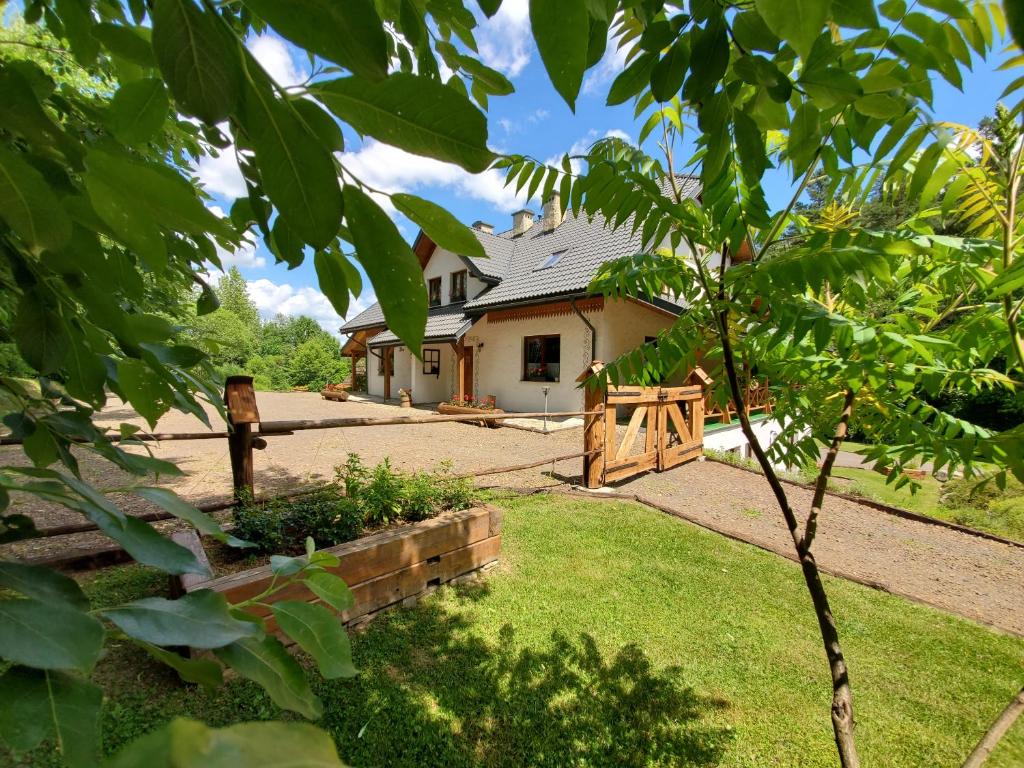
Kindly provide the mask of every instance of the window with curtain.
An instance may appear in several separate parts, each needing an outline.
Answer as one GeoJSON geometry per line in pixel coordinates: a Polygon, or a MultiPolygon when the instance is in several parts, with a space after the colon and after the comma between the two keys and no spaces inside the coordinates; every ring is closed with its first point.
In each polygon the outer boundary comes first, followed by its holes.
{"type": "Polygon", "coordinates": [[[429,306],[437,306],[441,304],[441,278],[439,277],[428,280],[428,290],[429,306]]]}
{"type": "Polygon", "coordinates": [[[523,375],[523,381],[558,382],[560,377],[560,335],[544,335],[542,336],[529,336],[524,338],[524,349],[523,358],[524,362],[523,375]]]}

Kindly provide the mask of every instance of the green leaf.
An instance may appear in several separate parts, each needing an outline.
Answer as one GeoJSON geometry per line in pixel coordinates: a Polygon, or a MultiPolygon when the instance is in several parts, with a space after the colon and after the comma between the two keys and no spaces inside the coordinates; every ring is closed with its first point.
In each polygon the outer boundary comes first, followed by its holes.
{"type": "Polygon", "coordinates": [[[210,12],[201,11],[192,0],[155,0],[152,4],[152,42],[158,65],[171,92],[183,111],[211,124],[224,120],[234,111],[241,94],[241,72],[239,60],[239,42],[232,39],[220,28],[218,19],[210,12]]]}
{"type": "Polygon", "coordinates": [[[274,0],[244,0],[244,4],[255,14],[271,25],[283,36],[305,50],[341,65],[357,76],[369,80],[383,79],[387,75],[388,55],[388,39],[383,25],[372,0],[274,0]]]}
{"type": "Polygon", "coordinates": [[[0,740],[17,750],[33,750],[44,738],[53,738],[67,765],[71,768],[90,768],[96,765],[100,739],[99,719],[102,701],[102,691],[97,686],[71,675],[58,672],[47,672],[21,667],[13,667],[0,678],[0,740]]]}
{"type": "Polygon", "coordinates": [[[769,28],[761,14],[754,10],[748,10],[737,14],[734,18],[732,24],[732,32],[739,44],[747,51],[759,50],[775,54],[781,41],[769,28]]]}
{"type": "Polygon", "coordinates": [[[355,676],[358,672],[352,664],[350,642],[337,616],[323,606],[297,601],[279,601],[272,606],[273,615],[281,629],[317,662],[321,675],[326,679],[355,676]]]}
{"type": "Polygon", "coordinates": [[[327,571],[311,571],[303,580],[304,585],[324,602],[340,613],[352,608],[355,603],[355,598],[348,586],[343,579],[327,571]]]}
{"type": "Polygon", "coordinates": [[[905,115],[909,107],[905,101],[885,94],[877,93],[858,98],[854,103],[856,111],[867,116],[887,120],[905,115]]]}
{"type": "Polygon", "coordinates": [[[314,263],[320,289],[325,294],[339,316],[343,317],[347,315],[349,304],[349,290],[346,278],[346,272],[341,263],[346,258],[339,253],[331,251],[318,251],[314,256],[314,263]]]}
{"type": "Polygon", "coordinates": [[[298,114],[300,120],[304,121],[308,129],[317,136],[323,146],[330,152],[344,152],[344,141],[342,131],[335,118],[310,99],[304,98],[290,99],[289,103],[298,114]]]}
{"type": "Polygon", "coordinates": [[[810,164],[819,148],[821,141],[821,137],[819,125],[819,109],[805,101],[797,110],[793,118],[791,128],[787,153],[793,165],[794,178],[804,172],[810,164]]]}
{"type": "Polygon", "coordinates": [[[437,245],[456,254],[478,258],[486,258],[486,254],[481,244],[469,227],[465,226],[444,208],[434,203],[411,194],[397,193],[390,197],[396,208],[407,216],[423,230],[437,245]]]}
{"type": "Polygon", "coordinates": [[[227,601],[221,593],[203,589],[189,593],[175,600],[156,597],[142,599],[102,611],[103,615],[131,637],[161,646],[183,646],[206,649],[221,647],[240,639],[257,635],[260,629],[251,622],[237,620],[229,613],[227,601]]]}
{"type": "Polygon", "coordinates": [[[421,269],[418,259],[386,213],[366,194],[354,186],[346,186],[344,192],[348,214],[347,220],[357,258],[370,278],[379,299],[389,328],[418,356],[424,333],[427,313],[427,298],[421,269]]]}
{"type": "Polygon", "coordinates": [[[34,251],[60,248],[71,237],[71,223],[60,203],[40,173],[17,155],[5,147],[0,147],[0,217],[34,251]]]}
{"type": "Polygon", "coordinates": [[[1005,0],[1003,4],[1004,11],[1008,27],[1015,42],[1020,49],[1024,50],[1024,4],[1010,0],[1005,0]]]}
{"type": "Polygon", "coordinates": [[[676,97],[681,89],[689,66],[690,54],[687,38],[680,36],[653,68],[651,75],[651,92],[657,101],[666,102],[676,97]]]}
{"type": "Polygon", "coordinates": [[[106,368],[102,358],[94,352],[81,335],[72,330],[67,354],[64,360],[63,369],[65,376],[65,385],[69,393],[78,398],[98,407],[105,401],[104,385],[106,381],[106,368]]]}
{"type": "Polygon", "coordinates": [[[462,94],[436,81],[403,73],[396,73],[379,82],[369,82],[354,78],[343,78],[317,84],[311,89],[332,112],[360,133],[413,153],[457,164],[474,174],[487,169],[494,156],[487,147],[487,124],[484,115],[462,94]]]}
{"type": "Polygon", "coordinates": [[[807,58],[815,41],[822,32],[829,15],[831,2],[827,0],[755,0],[755,7],[762,17],[768,27],[775,35],[789,43],[792,47],[803,59],[807,58]]]}
{"type": "Polygon", "coordinates": [[[874,0],[840,0],[832,3],[831,8],[833,19],[840,26],[859,29],[876,29],[880,27],[874,0]]]}
{"type": "Polygon", "coordinates": [[[129,26],[104,22],[93,27],[93,36],[103,44],[112,54],[139,66],[147,68],[156,68],[156,62],[151,40],[151,32],[148,28],[140,26],[129,26]]]}
{"type": "Polygon", "coordinates": [[[162,80],[155,78],[148,78],[127,83],[121,86],[116,93],[111,103],[109,125],[115,136],[126,144],[135,145],[144,143],[153,137],[162,127],[170,106],[162,80]]]}
{"type": "Polygon", "coordinates": [[[77,609],[88,609],[89,602],[77,583],[72,579],[58,572],[46,567],[24,564],[12,561],[0,561],[0,586],[9,588],[25,596],[41,600],[65,603],[77,609]]]}
{"type": "Polygon", "coordinates": [[[276,97],[260,77],[256,83],[247,87],[245,93],[244,128],[256,151],[256,159],[265,192],[293,232],[315,248],[326,248],[337,236],[343,213],[343,200],[334,163],[330,153],[290,106],[276,97]]]}
{"type": "Polygon", "coordinates": [[[19,664],[44,669],[72,669],[89,672],[98,659],[103,646],[104,628],[98,620],[62,602],[44,602],[34,599],[0,600],[0,657],[19,664]]]}
{"type": "Polygon", "coordinates": [[[649,84],[654,67],[660,61],[655,53],[644,53],[634,59],[614,80],[608,94],[606,104],[610,106],[620,104],[639,93],[649,84]]]}
{"type": "Polygon", "coordinates": [[[139,640],[138,645],[156,660],[174,669],[183,681],[201,685],[210,692],[221,685],[223,681],[223,674],[221,666],[211,659],[201,658],[192,659],[183,657],[176,653],[139,640]]]}
{"type": "Polygon", "coordinates": [[[40,373],[47,374],[57,372],[66,357],[70,343],[65,325],[55,306],[48,304],[39,290],[31,290],[21,296],[11,330],[20,352],[25,361],[40,373]]]}
{"type": "Polygon", "coordinates": [[[230,768],[301,768],[344,768],[330,735],[315,726],[298,722],[257,722],[240,724],[214,730],[194,720],[179,718],[169,724],[134,741],[114,757],[108,768],[230,768]]]}
{"type": "Polygon", "coordinates": [[[157,420],[174,405],[174,392],[164,379],[142,361],[125,357],[117,362],[118,383],[124,396],[141,416],[146,419],[151,428],[155,427],[157,420]]]}
{"type": "Polygon", "coordinates": [[[475,80],[484,84],[489,93],[497,95],[508,95],[514,92],[514,86],[503,74],[485,65],[478,60],[470,56],[460,56],[458,60],[464,70],[470,74],[475,80]]]}
{"type": "MultiPolygon", "coordinates": [[[[90,179],[98,180],[115,189],[122,202],[126,199],[134,202],[147,216],[167,229],[199,236],[213,234],[234,242],[238,238],[229,221],[218,217],[205,206],[192,184],[168,166],[138,162],[123,154],[94,150],[85,157],[90,179]]],[[[113,228],[121,223],[116,219],[103,219],[113,228]]]]}
{"type": "Polygon", "coordinates": [[[239,674],[259,684],[279,707],[296,712],[309,719],[319,718],[322,713],[322,705],[319,699],[312,693],[302,668],[277,639],[269,635],[260,640],[248,638],[214,650],[215,655],[239,674]]]}
{"type": "Polygon", "coordinates": [[[92,34],[94,24],[91,2],[87,0],[56,0],[56,10],[61,20],[65,33],[76,59],[84,66],[88,66],[94,63],[99,51],[99,44],[92,34]]]}
{"type": "Polygon", "coordinates": [[[562,0],[556,3],[549,0],[530,0],[529,7],[533,36],[548,74],[555,88],[573,111],[587,65],[587,57],[589,45],[589,19],[586,0],[562,0]]]}
{"type": "Polygon", "coordinates": [[[170,489],[161,487],[139,487],[132,489],[135,493],[149,501],[158,505],[178,519],[188,522],[200,533],[236,547],[246,547],[252,545],[226,533],[212,517],[184,500],[170,489]]]}

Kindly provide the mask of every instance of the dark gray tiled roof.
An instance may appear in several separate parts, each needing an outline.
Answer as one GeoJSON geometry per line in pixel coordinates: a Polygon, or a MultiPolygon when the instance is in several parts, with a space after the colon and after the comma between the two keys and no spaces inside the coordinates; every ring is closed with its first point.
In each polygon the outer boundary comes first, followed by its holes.
{"type": "MultiPolygon", "coordinates": [[[[424,341],[457,339],[472,322],[465,315],[461,304],[433,308],[429,312],[425,332],[424,341]]],[[[367,345],[374,346],[387,345],[401,343],[398,338],[391,330],[384,330],[370,339],[367,345]]]]}
{"type": "Polygon", "coordinates": [[[348,333],[367,328],[386,325],[380,303],[375,303],[341,326],[340,330],[344,333],[348,333]]]}
{"type": "MultiPolygon", "coordinates": [[[[633,235],[629,221],[615,231],[608,227],[600,215],[591,220],[583,216],[577,217],[568,211],[562,223],[550,232],[542,231],[542,221],[538,221],[523,235],[513,237],[511,231],[494,234],[473,230],[488,255],[487,259],[466,259],[486,278],[501,281],[464,305],[465,311],[473,315],[499,305],[541,299],[545,297],[584,292],[603,263],[637,252],[640,247],[640,234],[633,235]],[[538,268],[552,253],[566,251],[556,265],[545,269],[538,268]]],[[[342,333],[385,324],[379,305],[375,304],[341,327],[342,333]]],[[[696,177],[678,176],[683,196],[694,197],[700,192],[700,183],[696,177]]],[[[444,333],[452,336],[457,329],[456,319],[445,320],[444,333]]],[[[434,334],[431,329],[441,321],[428,320],[428,339],[434,334]]],[[[373,343],[381,343],[387,331],[373,338],[373,343]]],[[[391,335],[386,343],[398,341],[391,335]]]]}
{"type": "Polygon", "coordinates": [[[473,233],[483,246],[488,258],[482,259],[471,257],[467,259],[485,276],[491,278],[502,279],[508,270],[509,264],[512,259],[514,250],[514,242],[505,237],[473,229],[473,233]]]}

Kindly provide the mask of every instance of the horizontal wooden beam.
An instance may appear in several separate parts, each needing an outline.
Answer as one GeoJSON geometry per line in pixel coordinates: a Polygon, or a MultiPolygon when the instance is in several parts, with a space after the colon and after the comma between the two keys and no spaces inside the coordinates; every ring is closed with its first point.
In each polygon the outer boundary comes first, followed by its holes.
{"type": "Polygon", "coordinates": [[[604,297],[594,297],[577,301],[574,305],[569,301],[558,301],[501,310],[487,311],[487,318],[489,322],[505,322],[540,317],[575,314],[577,309],[582,312],[603,310],[604,304],[604,297]]]}
{"type": "Polygon", "coordinates": [[[417,417],[352,417],[332,419],[262,422],[258,435],[267,437],[297,431],[307,430],[372,426],[388,426],[408,424],[422,424],[452,422],[474,422],[484,420],[503,420],[521,418],[554,418],[602,415],[602,411],[567,411],[546,413],[541,412],[499,413],[489,414],[485,412],[469,415],[440,415],[417,417]]]}

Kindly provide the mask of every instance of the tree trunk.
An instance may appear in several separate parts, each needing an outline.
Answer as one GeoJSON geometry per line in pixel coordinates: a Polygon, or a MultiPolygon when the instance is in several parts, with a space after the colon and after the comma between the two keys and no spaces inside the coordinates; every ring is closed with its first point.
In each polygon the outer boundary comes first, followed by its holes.
{"type": "Polygon", "coordinates": [[[788,500],[788,496],[766,454],[753,431],[744,405],[728,330],[727,310],[718,314],[719,334],[723,349],[723,360],[732,397],[736,404],[742,430],[776,498],[792,537],[800,562],[806,585],[812,599],[832,678],[833,691],[831,715],[835,741],[842,768],[859,768],[860,762],[855,743],[852,695],[847,669],[839,639],[838,631],[817,566],[809,545],[800,534],[796,516],[788,500]]]}

